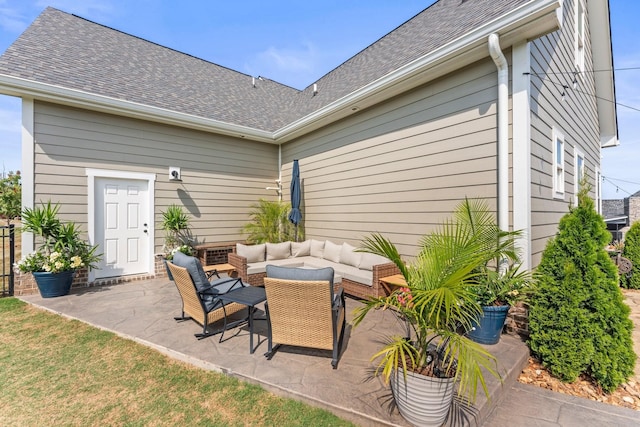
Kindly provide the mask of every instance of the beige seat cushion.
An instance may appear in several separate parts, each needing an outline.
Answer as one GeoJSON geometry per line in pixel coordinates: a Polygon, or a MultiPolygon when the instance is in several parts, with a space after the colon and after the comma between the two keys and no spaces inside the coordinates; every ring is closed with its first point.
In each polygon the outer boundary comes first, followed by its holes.
{"type": "Polygon", "coordinates": [[[326,240],[324,246],[323,254],[322,258],[336,263],[340,263],[340,254],[342,249],[342,245],[338,245],[328,240],[326,240]]]}
{"type": "Polygon", "coordinates": [[[287,241],[288,242],[276,243],[266,243],[266,260],[276,260],[289,258],[291,255],[291,242],[287,241]]]}
{"type": "Polygon", "coordinates": [[[291,242],[291,257],[297,257],[310,256],[311,246],[311,240],[307,240],[303,242],[291,242]]]}
{"type": "Polygon", "coordinates": [[[236,251],[237,255],[247,258],[247,263],[261,262],[265,261],[265,252],[266,246],[265,244],[251,245],[245,245],[238,243],[236,246],[236,251]]]}

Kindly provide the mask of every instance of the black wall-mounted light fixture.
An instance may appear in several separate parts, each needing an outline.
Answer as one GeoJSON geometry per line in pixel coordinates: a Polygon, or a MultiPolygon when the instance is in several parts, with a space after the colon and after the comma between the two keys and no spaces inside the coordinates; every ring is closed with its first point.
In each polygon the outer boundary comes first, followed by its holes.
{"type": "Polygon", "coordinates": [[[169,167],[169,181],[182,181],[181,176],[181,171],[179,167],[169,167]]]}

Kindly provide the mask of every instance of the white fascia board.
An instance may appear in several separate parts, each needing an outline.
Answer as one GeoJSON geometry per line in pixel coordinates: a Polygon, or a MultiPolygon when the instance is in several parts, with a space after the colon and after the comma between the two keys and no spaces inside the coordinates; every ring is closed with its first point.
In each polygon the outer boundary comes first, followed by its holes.
{"type": "Polygon", "coordinates": [[[500,17],[481,26],[426,55],[404,66],[302,118],[274,132],[275,140],[282,143],[322,126],[328,122],[335,121],[417,86],[437,78],[487,56],[486,41],[490,34],[497,33],[506,47],[518,42],[529,40],[559,29],[560,25],[556,11],[561,5],[562,0],[537,0],[528,3],[500,17]]]}
{"type": "Polygon", "coordinates": [[[161,108],[82,91],[6,75],[0,75],[0,93],[13,96],[33,98],[33,99],[113,114],[205,131],[263,142],[276,143],[273,139],[273,133],[257,129],[205,118],[161,108]]]}
{"type": "Polygon", "coordinates": [[[594,71],[598,70],[594,75],[597,106],[600,131],[601,148],[619,146],[618,135],[614,69],[611,39],[609,5],[608,1],[598,0],[588,0],[587,5],[594,71]]]}

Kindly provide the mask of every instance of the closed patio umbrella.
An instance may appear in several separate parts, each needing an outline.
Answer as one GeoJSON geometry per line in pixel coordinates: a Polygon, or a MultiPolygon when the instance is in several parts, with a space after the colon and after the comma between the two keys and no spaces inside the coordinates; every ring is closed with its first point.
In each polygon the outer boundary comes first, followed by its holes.
{"type": "Polygon", "coordinates": [[[301,196],[301,188],[298,159],[293,161],[292,178],[290,186],[291,206],[291,210],[288,216],[288,218],[295,226],[294,240],[297,241],[298,235],[298,225],[302,218],[302,215],[300,210],[301,196]]]}

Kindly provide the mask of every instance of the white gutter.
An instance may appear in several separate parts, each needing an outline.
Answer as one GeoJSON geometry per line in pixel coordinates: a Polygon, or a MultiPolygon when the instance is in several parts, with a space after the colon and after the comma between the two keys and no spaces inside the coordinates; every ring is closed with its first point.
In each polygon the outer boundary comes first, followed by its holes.
{"type": "Polygon", "coordinates": [[[257,129],[193,115],[162,108],[73,89],[0,74],[0,93],[14,96],[23,97],[76,107],[82,107],[97,111],[157,122],[211,132],[213,129],[217,133],[263,142],[275,143],[272,132],[257,129]]]}
{"type": "Polygon", "coordinates": [[[489,36],[488,41],[489,52],[498,69],[497,131],[498,177],[498,225],[501,230],[509,230],[509,220],[508,216],[509,212],[508,201],[509,193],[508,189],[509,183],[508,169],[509,165],[508,156],[508,82],[509,78],[508,63],[500,48],[498,35],[494,33],[489,36]]]}

